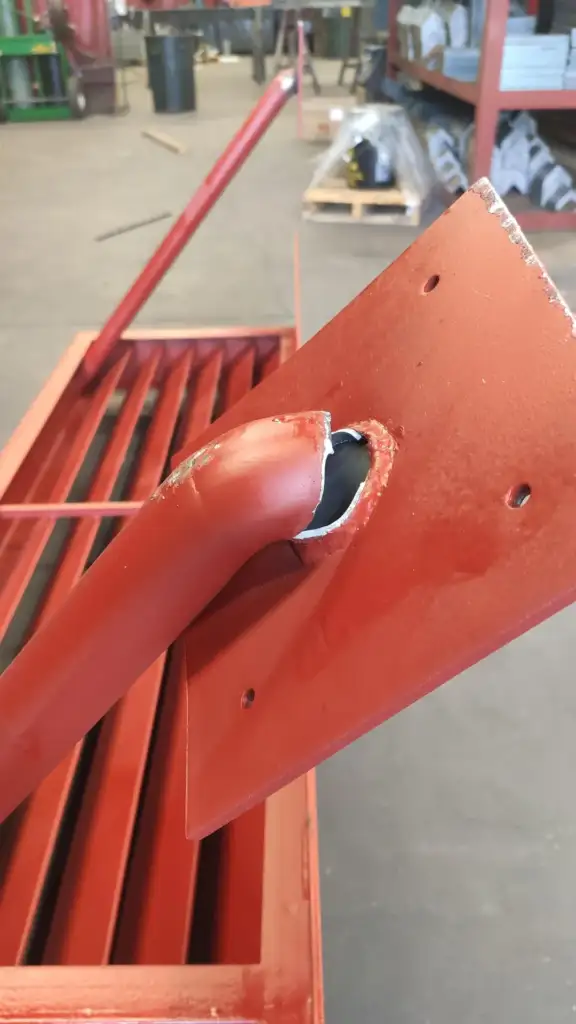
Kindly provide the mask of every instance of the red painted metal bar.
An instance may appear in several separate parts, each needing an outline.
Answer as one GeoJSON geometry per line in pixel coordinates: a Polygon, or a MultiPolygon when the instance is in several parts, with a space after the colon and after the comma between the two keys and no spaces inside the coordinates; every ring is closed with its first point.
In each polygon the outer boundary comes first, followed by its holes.
{"type": "Polygon", "coordinates": [[[536,231],[557,230],[561,231],[566,230],[576,231],[576,211],[562,211],[556,212],[547,210],[533,209],[520,212],[515,216],[522,229],[528,232],[536,231]]]}
{"type": "MultiPolygon", "coordinates": [[[[261,805],[227,825],[223,830],[213,953],[215,962],[222,964],[259,963],[261,951],[261,927],[265,808],[261,805]]],[[[250,347],[238,357],[229,368],[223,390],[224,412],[231,408],[252,390],[254,379],[254,348],[250,347]]],[[[282,353],[277,345],[269,357],[272,363],[268,373],[279,366],[282,353]]]]}
{"type": "Polygon", "coordinates": [[[164,654],[138,680],[127,695],[106,717],[100,729],[96,751],[69,853],[41,963],[72,965],[108,963],[113,941],[117,914],[146,759],[155,716],[165,662],[164,654]]]}
{"type": "Polygon", "coordinates": [[[0,502],[0,519],[68,519],[128,517],[134,515],[142,506],[143,502],[101,501],[88,502],[34,503],[5,504],[0,502]]]}
{"type": "Polygon", "coordinates": [[[272,81],[244,123],[218,160],[183,212],[110,317],[87,353],[84,366],[89,377],[94,376],[102,367],[114,346],[188,242],[293,92],[295,87],[295,76],[293,72],[283,72],[272,81]]]}
{"type": "MultiPolygon", "coordinates": [[[[10,859],[10,867],[0,887],[0,964],[19,964],[25,954],[36,917],[56,838],[82,747],[79,743],[53,773],[40,785],[21,810],[17,836],[18,856],[10,859]]],[[[111,438],[89,492],[91,499],[105,499],[110,495],[127,453],[135,429],[158,366],[159,354],[154,354],[141,368],[123,405],[111,438]]],[[[60,605],[80,577],[97,534],[99,523],[91,518],[76,525],[64,552],[35,627],[39,628],[60,605]]]]}
{"type": "MultiPolygon", "coordinates": [[[[8,502],[32,502],[42,490],[46,478],[53,470],[55,461],[65,441],[65,433],[64,426],[71,413],[71,398],[59,403],[54,413],[50,418],[42,437],[42,441],[34,446],[20,468],[5,489],[2,499],[8,502]]],[[[16,529],[16,525],[0,521],[0,557],[8,545],[16,529]]]]}
{"type": "MultiPolygon", "coordinates": [[[[481,93],[477,82],[467,82],[445,76],[441,71],[428,68],[423,64],[400,56],[392,51],[389,60],[389,68],[400,70],[422,82],[474,105],[481,103],[481,93]]],[[[574,109],[576,105],[576,90],[565,89],[551,90],[502,90],[496,89],[497,110],[533,110],[574,109]]],[[[493,61],[488,63],[493,68],[493,61]]]]}
{"type": "Polygon", "coordinates": [[[498,95],[499,110],[574,110],[576,106],[576,89],[536,90],[512,90],[500,91],[498,95]]]}
{"type": "MultiPolygon", "coordinates": [[[[311,1008],[313,1019],[319,1019],[325,1024],[324,1009],[322,931],[319,839],[317,792],[316,771],[309,771],[303,778],[306,791],[306,801],[309,811],[306,822],[303,861],[307,864],[306,893],[311,912],[310,931],[310,947],[312,971],[312,981],[311,1008]]],[[[267,809],[271,801],[266,801],[267,809]]]]}
{"type": "MultiPolygon", "coordinates": [[[[47,386],[49,393],[48,399],[41,393],[36,404],[43,410],[48,400],[53,397],[57,398],[49,414],[40,438],[36,438],[29,414],[16,431],[17,451],[21,448],[22,442],[32,435],[36,440],[17,470],[12,462],[15,472],[11,472],[9,459],[8,468],[0,475],[6,478],[2,490],[2,499],[8,502],[28,502],[41,500],[50,494],[50,489],[61,464],[64,450],[79,423],[78,396],[71,387],[62,393],[65,381],[69,383],[69,375],[78,361],[64,358],[55,372],[58,380],[54,389],[50,382],[47,386]]],[[[7,579],[15,552],[20,554],[23,544],[30,534],[31,527],[8,521],[0,522],[0,561],[10,550],[12,559],[10,563],[2,560],[3,573],[7,579]]],[[[3,471],[5,462],[3,457],[2,466],[3,471]]]]}
{"type": "Polygon", "coordinates": [[[79,737],[83,736],[181,632],[252,555],[275,540],[295,537],[309,522],[320,498],[329,422],[322,411],[270,419],[239,428],[179,467],[84,575],[72,593],[41,631],[35,634],[0,679],[0,822],[38,784],[79,737]],[[203,543],[193,542],[199,531],[203,543]],[[233,516],[234,530],[227,528],[233,516]]]}
{"type": "Polygon", "coordinates": [[[467,82],[445,76],[441,71],[431,69],[420,63],[400,56],[397,50],[390,48],[390,55],[388,59],[388,67],[394,79],[399,71],[412,76],[422,82],[471,104],[475,104],[478,99],[478,87],[477,82],[467,82]]]}
{"type": "Polygon", "coordinates": [[[258,963],[261,958],[261,946],[265,820],[266,814],[265,804],[261,803],[229,823],[223,830],[222,844],[222,858],[217,909],[217,931],[215,945],[215,962],[222,964],[243,964],[258,963]]]}
{"type": "Polygon", "coordinates": [[[261,362],[258,371],[260,380],[264,380],[269,376],[297,351],[298,346],[297,337],[297,326],[295,331],[282,335],[270,353],[265,356],[261,362]]]}
{"type": "MultiPolygon", "coordinates": [[[[67,456],[58,468],[51,496],[57,502],[65,499],[73,483],[80,465],[95,435],[111,396],[116,388],[126,367],[129,357],[126,353],[116,362],[88,402],[86,409],[82,410],[82,419],[76,426],[73,436],[68,438],[67,456]]],[[[54,525],[49,521],[40,521],[33,525],[24,549],[19,552],[18,562],[11,572],[4,561],[0,561],[0,576],[3,580],[3,587],[0,596],[0,639],[3,637],[52,531],[54,525]]]]}
{"type": "MultiPolygon", "coordinates": [[[[26,467],[26,475],[14,482],[14,487],[25,500],[34,500],[38,494],[46,494],[46,487],[54,477],[55,468],[60,464],[66,443],[66,435],[62,427],[50,436],[43,438],[43,442],[33,454],[34,456],[26,467]]],[[[3,566],[3,573],[8,577],[16,553],[20,554],[23,545],[30,532],[30,526],[26,526],[13,520],[0,521],[0,562],[3,566]]]]}
{"type": "MultiPolygon", "coordinates": [[[[245,324],[236,324],[223,327],[169,328],[131,328],[122,335],[122,343],[137,346],[142,343],[161,343],[166,345],[169,351],[175,351],[176,347],[189,346],[208,341],[213,351],[221,346],[225,348],[228,342],[239,343],[250,340],[258,349],[261,339],[273,340],[290,329],[284,324],[274,323],[266,326],[245,324]]],[[[204,358],[207,354],[206,348],[201,345],[197,350],[199,357],[204,358]]],[[[97,332],[87,332],[90,345],[97,337],[97,332]]]]}
{"type": "MultiPolygon", "coordinates": [[[[66,964],[107,963],[111,952],[117,914],[135,818],[164,669],[166,657],[164,653],[138,680],[128,693],[105,718],[99,735],[90,777],[67,860],[66,871],[56,904],[43,962],[66,964]]],[[[158,401],[146,451],[141,461],[132,493],[142,498],[152,473],[159,482],[166,464],[194,354],[187,350],[169,371],[158,401]]]]}
{"type": "Polygon", "coordinates": [[[279,339],[279,344],[274,346],[273,350],[263,357],[257,369],[257,379],[263,381],[281,367],[283,363],[293,355],[297,348],[296,340],[294,335],[286,335],[279,339]]]}
{"type": "Polygon", "coordinates": [[[5,500],[24,500],[27,488],[21,489],[20,482],[25,476],[30,481],[35,479],[36,473],[29,473],[31,462],[38,459],[40,450],[50,451],[56,424],[65,422],[77,395],[72,381],[88,346],[89,336],[80,332],[62,355],[53,372],[15,430],[8,444],[1,454],[0,467],[0,496],[5,500]]]}
{"type": "MultiPolygon", "coordinates": [[[[89,493],[91,498],[106,500],[112,492],[118,476],[128,452],[131,441],[159,366],[159,353],[153,353],[141,367],[122,408],[110,441],[89,493]]],[[[64,558],[59,566],[50,591],[49,603],[38,625],[43,625],[48,613],[52,614],[64,601],[83,573],[86,561],[97,534],[98,524],[90,518],[76,525],[64,558]]]]}
{"type": "Polygon", "coordinates": [[[186,696],[182,646],[177,642],[172,653],[150,766],[142,811],[134,841],[120,913],[112,960],[115,964],[186,964],[195,893],[200,843],[187,840],[185,832],[185,808],[186,696]]]}
{"type": "Polygon", "coordinates": [[[262,380],[277,370],[281,363],[281,355],[279,349],[275,348],[263,361],[260,370],[260,379],[262,380]]]}
{"type": "Polygon", "coordinates": [[[475,131],[472,178],[474,180],[490,175],[499,111],[499,89],[509,6],[509,0],[487,0],[480,62],[477,101],[475,111],[475,131]]]}
{"type": "Polygon", "coordinates": [[[252,389],[253,383],[255,359],[253,347],[249,347],[231,364],[228,370],[223,389],[223,411],[230,408],[252,389]]]}
{"type": "Polygon", "coordinates": [[[271,1009],[259,1018],[271,1024],[281,1024],[285,1021],[309,1021],[313,1024],[324,1024],[321,975],[315,975],[315,967],[321,962],[321,934],[315,934],[310,918],[298,898],[300,893],[311,910],[312,888],[319,883],[313,881],[311,867],[318,857],[316,828],[311,814],[304,824],[299,835],[300,849],[300,868],[296,863],[291,850],[290,820],[299,801],[308,796],[309,785],[308,778],[304,776],[276,794],[273,800],[267,801],[265,831],[266,852],[263,874],[263,897],[264,907],[270,904],[275,892],[291,890],[292,900],[285,897],[276,917],[269,913],[264,912],[262,926],[262,957],[264,964],[283,961],[282,975],[300,978],[292,988],[286,987],[272,995],[276,986],[272,986],[267,1001],[271,1009]],[[314,970],[302,974],[303,961],[302,953],[309,958],[314,970]],[[306,1001],[302,998],[307,986],[311,982],[306,1001]]]}
{"type": "MultiPolygon", "coordinates": [[[[130,861],[112,958],[114,963],[169,964],[185,964],[187,959],[199,857],[200,843],[187,840],[185,832],[186,752],[186,711],[185,670],[182,645],[178,641],[173,649],[148,775],[147,788],[130,861]]],[[[181,444],[189,444],[209,425],[213,417],[221,367],[221,354],[218,350],[200,368],[192,385],[188,407],[181,426],[181,444]]]]}
{"type": "Polygon", "coordinates": [[[300,240],[300,234],[297,230],[294,235],[293,246],[293,287],[294,317],[295,329],[294,335],[295,350],[302,344],[302,296],[300,240]]]}
{"type": "Polygon", "coordinates": [[[182,430],[183,437],[190,443],[212,422],[222,364],[222,352],[218,349],[206,361],[199,370],[193,383],[189,402],[182,430]]]}

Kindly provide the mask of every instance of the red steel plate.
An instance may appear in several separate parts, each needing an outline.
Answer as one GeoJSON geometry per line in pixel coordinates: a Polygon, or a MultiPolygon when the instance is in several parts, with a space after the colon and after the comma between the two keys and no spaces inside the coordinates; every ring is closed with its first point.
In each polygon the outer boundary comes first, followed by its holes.
{"type": "Polygon", "coordinates": [[[313,408],[331,411],[334,429],[372,417],[386,425],[399,442],[392,472],[367,525],[358,531],[349,547],[310,566],[303,562],[296,547],[277,549],[250,565],[187,633],[188,707],[188,831],[192,837],[208,832],[261,800],[265,795],[572,601],[576,591],[576,554],[573,537],[576,508],[576,344],[574,320],[506,210],[485,182],[469,192],[289,362],[212,427],[201,442],[246,420],[313,408]],[[248,689],[255,691],[250,703],[241,698],[248,689]]]}

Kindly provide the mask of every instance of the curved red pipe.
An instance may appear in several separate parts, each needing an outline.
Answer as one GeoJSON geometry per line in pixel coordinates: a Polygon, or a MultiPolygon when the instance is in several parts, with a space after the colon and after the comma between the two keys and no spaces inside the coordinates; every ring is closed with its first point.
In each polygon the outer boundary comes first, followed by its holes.
{"type": "Polygon", "coordinates": [[[229,431],[181,463],[103,553],[56,612],[33,637],[0,679],[0,822],[53,770],[68,751],[107,711],[203,609],[250,557],[269,543],[297,536],[309,523],[322,495],[325,456],[331,451],[329,415],[320,411],[261,420],[229,431]]]}

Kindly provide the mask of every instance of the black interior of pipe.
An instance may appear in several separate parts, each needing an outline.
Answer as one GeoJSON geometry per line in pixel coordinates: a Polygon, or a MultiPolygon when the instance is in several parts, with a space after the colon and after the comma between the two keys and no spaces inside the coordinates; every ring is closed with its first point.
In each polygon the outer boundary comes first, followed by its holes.
{"type": "Polygon", "coordinates": [[[365,437],[356,437],[344,431],[337,431],[332,434],[333,453],[327,457],[325,468],[325,484],[321,500],[305,532],[311,530],[326,529],[338,521],[348,510],[361,485],[367,477],[370,467],[370,453],[365,437]]]}

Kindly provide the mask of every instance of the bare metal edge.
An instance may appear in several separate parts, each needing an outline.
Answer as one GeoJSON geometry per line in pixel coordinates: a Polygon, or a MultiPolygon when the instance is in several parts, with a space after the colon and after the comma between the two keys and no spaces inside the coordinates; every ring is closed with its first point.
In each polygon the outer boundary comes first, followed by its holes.
{"type": "Polygon", "coordinates": [[[548,274],[520,227],[517,221],[487,178],[481,178],[469,190],[476,194],[484,201],[489,213],[496,215],[513,244],[518,246],[523,260],[528,266],[535,266],[538,270],[550,303],[559,307],[570,322],[572,335],[576,337],[576,320],[567,303],[548,274]]]}

